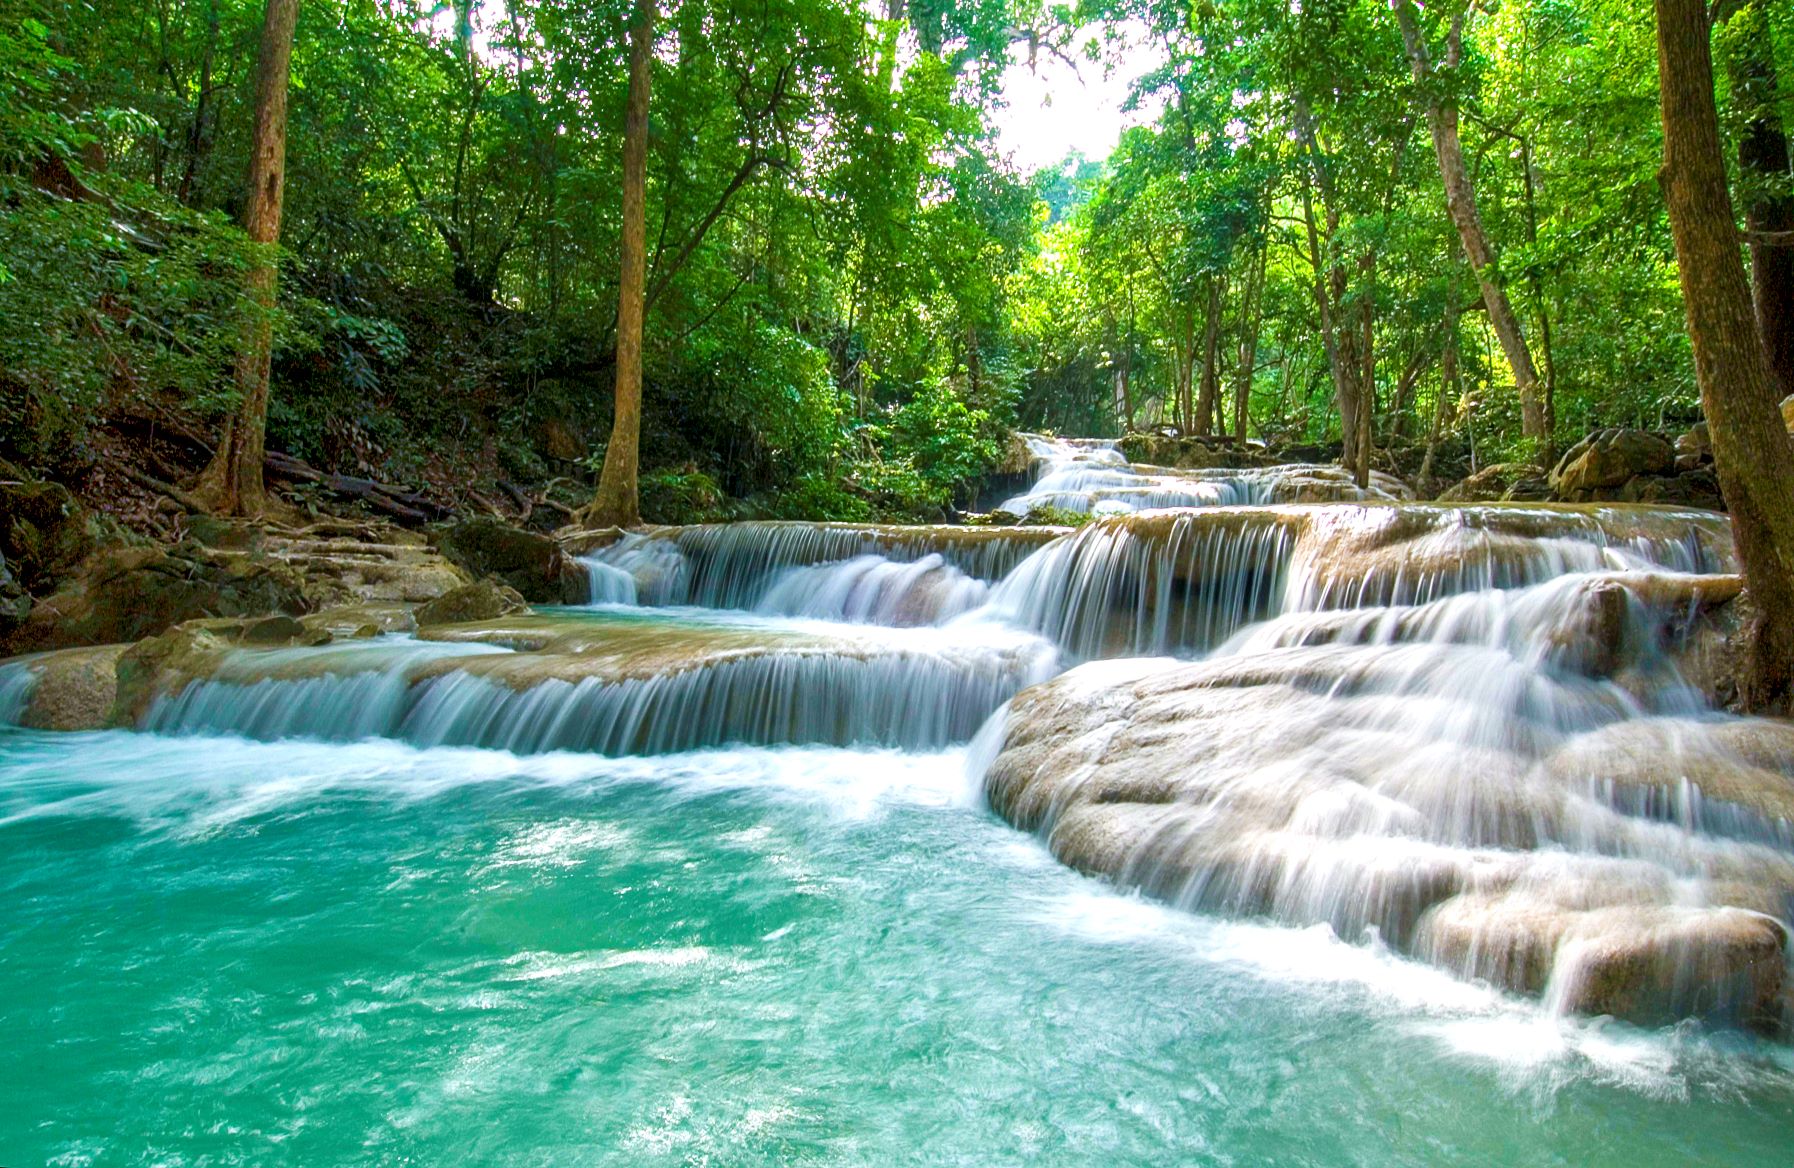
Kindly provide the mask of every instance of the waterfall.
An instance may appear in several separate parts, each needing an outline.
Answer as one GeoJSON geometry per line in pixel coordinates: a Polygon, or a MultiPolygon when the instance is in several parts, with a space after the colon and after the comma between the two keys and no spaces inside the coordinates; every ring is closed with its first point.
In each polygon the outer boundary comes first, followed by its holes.
{"type": "Polygon", "coordinates": [[[333,740],[391,737],[424,746],[453,745],[500,748],[525,753],[572,749],[610,754],[664,753],[727,744],[865,744],[929,750],[970,738],[996,706],[1057,671],[1056,653],[1047,643],[1026,636],[987,636],[978,644],[959,637],[900,643],[887,637],[857,641],[795,638],[742,649],[732,637],[714,652],[675,651],[664,660],[653,650],[614,656],[601,652],[507,652],[484,645],[406,645],[361,655],[237,650],[209,677],[195,680],[151,706],[142,727],[165,733],[234,733],[267,740],[296,737],[333,740]]]}
{"type": "MultiPolygon", "coordinates": [[[[1705,698],[1724,630],[1711,618],[1741,590],[1725,518],[1657,508],[1238,502],[1103,515],[1077,529],[758,523],[631,532],[585,555],[591,604],[322,647],[205,649],[169,659],[140,728],[171,735],[233,734],[266,741],[390,739],[422,746],[647,756],[731,745],[826,745],[931,750],[966,742],[987,803],[1071,865],[1190,909],[1320,926],[1570,1009],[1646,1020],[1694,1015],[1774,1030],[1788,976],[1785,949],[1794,908],[1794,727],[1716,714],[1705,698]]],[[[1112,449],[1081,444],[1035,484],[1051,491],[1143,491],[1112,449]]],[[[0,665],[0,719],[16,720],[36,678],[31,666],[0,665]]],[[[1232,471],[1234,499],[1273,498],[1289,478],[1232,471]]]]}
{"type": "Polygon", "coordinates": [[[1207,651],[1248,624],[1287,612],[1352,608],[1390,603],[1416,604],[1462,593],[1539,583],[1573,572],[1662,568],[1678,572],[1722,573],[1733,568],[1726,522],[1721,517],[1693,513],[1675,516],[1617,509],[1602,513],[1546,508],[1338,505],[1238,508],[1122,515],[1098,521],[1041,549],[994,589],[985,615],[1040,632],[1080,659],[1207,651]]]}
{"type": "Polygon", "coordinates": [[[981,607],[992,590],[986,582],[969,577],[945,561],[939,553],[931,553],[911,562],[893,561],[877,555],[863,555],[841,562],[788,569],[779,575],[755,608],[760,613],[898,627],[937,624],[981,607]]]}
{"type": "MultiPolygon", "coordinates": [[[[1716,717],[1679,675],[1673,655],[1713,576],[1677,574],[1674,567],[1724,567],[1717,544],[1672,540],[1623,519],[1606,528],[1556,520],[1530,555],[1512,558],[1497,516],[1417,527],[1403,562],[1421,569],[1354,591],[1319,591],[1300,536],[1290,561],[1285,612],[1235,634],[1204,661],[1126,660],[1085,665],[1017,698],[1002,716],[1002,744],[984,775],[990,805],[1019,826],[1041,832],[1060,859],[1191,909],[1328,926],[1346,940],[1370,937],[1459,974],[1543,997],[1557,1008],[1654,1021],[1692,1015],[1777,1030],[1794,893],[1794,730],[1781,723],[1716,717]],[[1504,550],[1458,571],[1435,571],[1441,556],[1479,547],[1504,550]],[[1542,581],[1512,588],[1479,587],[1492,578],[1542,581]],[[1659,571],[1638,571],[1632,560],[1658,560],[1659,571]]],[[[1333,552],[1357,557],[1365,549],[1333,534],[1333,552]]]]}
{"type": "Polygon", "coordinates": [[[590,583],[589,604],[639,604],[662,606],[687,603],[689,591],[689,567],[685,556],[675,543],[637,533],[625,533],[614,543],[581,556],[577,559],[587,570],[590,583]]]}
{"type": "Polygon", "coordinates": [[[0,663],[0,726],[18,725],[37,683],[37,674],[28,663],[28,657],[0,663]]]}
{"type": "Polygon", "coordinates": [[[1334,501],[1397,500],[1412,497],[1406,486],[1390,476],[1375,473],[1369,486],[1360,489],[1347,471],[1335,465],[1287,464],[1272,467],[1179,469],[1128,463],[1113,441],[1056,439],[1031,434],[1027,440],[1035,461],[1036,477],[1030,489],[1001,503],[996,510],[1020,517],[1042,507],[1078,514],[1105,516],[1155,509],[1334,501]]]}
{"type": "MultiPolygon", "coordinates": [[[[640,603],[653,606],[687,604],[710,608],[753,611],[792,569],[836,564],[868,556],[903,564],[930,558],[971,580],[989,582],[1000,579],[1036,549],[1064,534],[1057,528],[894,527],[858,524],[757,521],[665,529],[651,534],[628,534],[616,543],[588,554],[582,560],[622,570],[633,578],[640,603]]],[[[774,610],[789,611],[789,603],[780,600],[774,610]]]]}

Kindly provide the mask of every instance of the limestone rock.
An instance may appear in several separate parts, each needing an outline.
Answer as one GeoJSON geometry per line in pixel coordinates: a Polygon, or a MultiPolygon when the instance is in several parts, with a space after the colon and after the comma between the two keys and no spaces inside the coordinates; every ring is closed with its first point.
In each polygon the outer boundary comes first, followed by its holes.
{"type": "Polygon", "coordinates": [[[418,607],[414,615],[416,626],[420,628],[443,624],[486,621],[528,612],[528,607],[515,589],[499,584],[488,578],[472,584],[464,585],[418,607]]]}
{"type": "Polygon", "coordinates": [[[278,562],[215,554],[196,544],[182,544],[166,551],[155,548],[112,549],[93,557],[74,581],[34,606],[28,618],[6,643],[12,653],[64,647],[129,642],[157,634],[181,622],[199,618],[257,616],[274,613],[303,614],[313,607],[302,576],[293,567],[278,562]]]}
{"type": "Polygon", "coordinates": [[[1622,486],[1636,475],[1664,475],[1675,469],[1675,451],[1664,438],[1642,430],[1611,428],[1591,433],[1567,450],[1549,475],[1549,482],[1560,498],[1570,501],[1584,501],[1593,497],[1593,492],[1622,486]]]}
{"type": "MultiPolygon", "coordinates": [[[[1373,934],[1397,950],[1518,992],[1544,994],[1562,1008],[1652,1024],[1692,1016],[1774,1031],[1789,985],[1786,918],[1794,904],[1794,859],[1785,842],[1794,821],[1794,726],[1759,720],[1698,721],[1642,717],[1604,681],[1545,672],[1477,642],[1460,620],[1445,640],[1417,640],[1427,628],[1359,630],[1368,640],[1227,652],[1199,663],[1124,659],[1082,666],[1014,697],[983,784],[991,808],[1021,829],[1039,832],[1061,861],[1191,909],[1327,925],[1349,941],[1373,934]],[[1571,736],[1528,720],[1541,717],[1600,727],[1571,736]]],[[[1620,573],[1577,594],[1545,640],[1610,642],[1623,612],[1620,573]]],[[[1614,666],[1598,649],[1571,647],[1581,666],[1597,674],[1614,666]]],[[[1349,614],[1298,614],[1342,637],[1349,614]]]]}
{"type": "Polygon", "coordinates": [[[584,591],[584,576],[554,539],[524,530],[490,518],[472,518],[442,527],[434,533],[433,543],[444,556],[476,578],[491,576],[514,589],[530,603],[562,603],[584,591]]]}
{"type": "Polygon", "coordinates": [[[54,652],[32,661],[31,666],[38,679],[21,717],[21,724],[36,729],[67,731],[102,729],[111,725],[117,692],[117,664],[128,645],[108,645],[54,652]]]}
{"type": "Polygon", "coordinates": [[[1508,501],[1532,501],[1549,497],[1549,488],[1540,476],[1538,468],[1526,463],[1500,463],[1487,466],[1442,492],[1437,501],[1444,503],[1466,503],[1508,501]]]}

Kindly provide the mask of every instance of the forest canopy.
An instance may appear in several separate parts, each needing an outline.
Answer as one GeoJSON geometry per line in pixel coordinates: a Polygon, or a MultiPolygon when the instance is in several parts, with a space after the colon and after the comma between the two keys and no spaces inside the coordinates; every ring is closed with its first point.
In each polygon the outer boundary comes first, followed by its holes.
{"type": "MultiPolygon", "coordinates": [[[[1686,426],[1699,410],[1658,167],[1662,153],[1652,12],[1625,0],[1416,5],[1404,0],[1220,0],[1192,5],[1103,0],[1053,8],[1026,1],[684,0],[666,5],[655,28],[648,156],[642,508],[647,518],[939,516],[966,505],[1014,427],[1096,436],[1160,427],[1369,459],[1412,476],[1423,448],[1458,467],[1545,457],[1598,425],[1686,426]],[[1131,78],[1139,116],[1111,154],[1024,173],[1000,146],[1004,70],[1047,59],[1131,78]],[[1447,200],[1451,144],[1475,223],[1447,200]]],[[[330,469],[422,484],[560,480],[575,499],[603,456],[616,347],[619,198],[630,6],[618,0],[537,3],[304,0],[293,41],[269,447],[330,469]]],[[[256,305],[243,276],[266,257],[241,231],[262,4],[231,0],[71,5],[12,0],[0,34],[0,455],[67,479],[103,461],[110,436],[159,425],[208,434],[233,405],[230,352],[256,305]]],[[[1738,145],[1793,116],[1794,12],[1762,3],[1731,6],[1715,34],[1721,115],[1744,207],[1794,206],[1794,182],[1738,145]]]]}

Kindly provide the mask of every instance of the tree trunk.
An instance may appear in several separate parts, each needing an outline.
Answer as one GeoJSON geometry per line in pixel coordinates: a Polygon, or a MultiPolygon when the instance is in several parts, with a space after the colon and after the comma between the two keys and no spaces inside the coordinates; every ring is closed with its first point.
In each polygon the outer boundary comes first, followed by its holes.
{"type": "Polygon", "coordinates": [[[1247,283],[1241,302],[1233,401],[1233,432],[1236,445],[1243,448],[1248,438],[1249,404],[1255,366],[1267,248],[1261,244],[1249,267],[1247,283]]]}
{"type": "Polygon", "coordinates": [[[1455,281],[1448,285],[1441,330],[1443,347],[1439,368],[1440,383],[1424,456],[1417,478],[1416,488],[1422,498],[1435,496],[1432,483],[1433,467],[1437,450],[1450,411],[1456,408],[1451,404],[1458,396],[1458,311],[1455,281]]]}
{"type": "MultiPolygon", "coordinates": [[[[1543,445],[1548,439],[1536,370],[1515,310],[1499,280],[1496,252],[1478,213],[1473,184],[1462,153],[1457,102],[1435,74],[1412,0],[1393,0],[1414,78],[1425,98],[1428,119],[1444,187],[1448,210],[1478,283],[1494,329],[1515,381],[1522,408],[1522,433],[1543,445]]],[[[1451,19],[1444,68],[1455,73],[1461,59],[1462,11],[1451,19]]]]}
{"type": "Polygon", "coordinates": [[[1310,180],[1305,174],[1302,190],[1304,217],[1310,262],[1313,268],[1313,287],[1319,313],[1324,351],[1335,392],[1335,401],[1341,420],[1342,447],[1341,464],[1348,467],[1356,465],[1358,391],[1356,362],[1349,354],[1343,353],[1336,325],[1338,309],[1334,299],[1335,272],[1330,270],[1315,219],[1310,180]]]}
{"type": "Polygon", "coordinates": [[[234,416],[229,419],[212,461],[202,476],[198,493],[222,515],[258,516],[267,510],[263,470],[272,350],[273,315],[277,289],[275,246],[279,240],[284,188],[288,76],[299,0],[267,0],[257,70],[256,97],[245,226],[249,239],[266,248],[247,275],[247,291],[255,306],[234,363],[234,381],[240,399],[234,416]]]}
{"type": "Polygon", "coordinates": [[[1778,85],[1772,45],[1762,3],[1755,3],[1730,17],[1730,23],[1747,22],[1733,41],[1738,47],[1728,62],[1733,101],[1747,116],[1738,148],[1740,175],[1745,186],[1743,212],[1750,239],[1752,284],[1758,326],[1780,396],[1794,395],[1794,194],[1776,190],[1771,184],[1790,182],[1790,150],[1785,127],[1777,105],[1778,85]],[[1773,232],[1779,240],[1767,238],[1773,232]]]}
{"type": "Polygon", "coordinates": [[[631,49],[624,138],[622,207],[621,264],[618,307],[613,426],[594,500],[582,518],[588,525],[628,527],[640,524],[638,478],[645,281],[645,182],[649,100],[655,15],[655,0],[637,0],[631,30],[631,49]]]}
{"type": "Polygon", "coordinates": [[[1661,174],[1675,243],[1697,378],[1723,496],[1731,514],[1734,539],[1753,604],[1748,654],[1739,679],[1739,700],[1749,710],[1786,711],[1794,671],[1794,533],[1794,451],[1777,405],[1776,387],[1760,337],[1742,263],[1718,126],[1707,12],[1703,0],[1656,0],[1664,155],[1661,174]]]}
{"type": "Polygon", "coordinates": [[[1184,308],[1184,330],[1177,348],[1177,368],[1176,401],[1177,423],[1180,438],[1190,436],[1194,431],[1194,410],[1192,392],[1195,356],[1194,311],[1186,304],[1184,308]]]}
{"type": "Polygon", "coordinates": [[[1219,333],[1225,282],[1223,276],[1210,276],[1205,318],[1203,363],[1200,392],[1196,408],[1196,433],[1204,438],[1213,434],[1219,385],[1219,333]]]}

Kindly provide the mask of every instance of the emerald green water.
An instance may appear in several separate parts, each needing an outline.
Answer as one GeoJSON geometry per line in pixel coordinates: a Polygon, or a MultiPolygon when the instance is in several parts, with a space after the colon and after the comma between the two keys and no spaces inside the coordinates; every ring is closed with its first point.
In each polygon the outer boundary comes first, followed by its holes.
{"type": "Polygon", "coordinates": [[[1794,1156],[1794,1066],[1786,1049],[1689,1029],[1653,1033],[1567,1020],[1323,932],[1202,919],[1127,898],[1072,873],[975,805],[961,755],[782,749],[620,760],[550,755],[105,734],[0,733],[0,1165],[1259,1165],[1770,1165],[1794,1156]]]}

